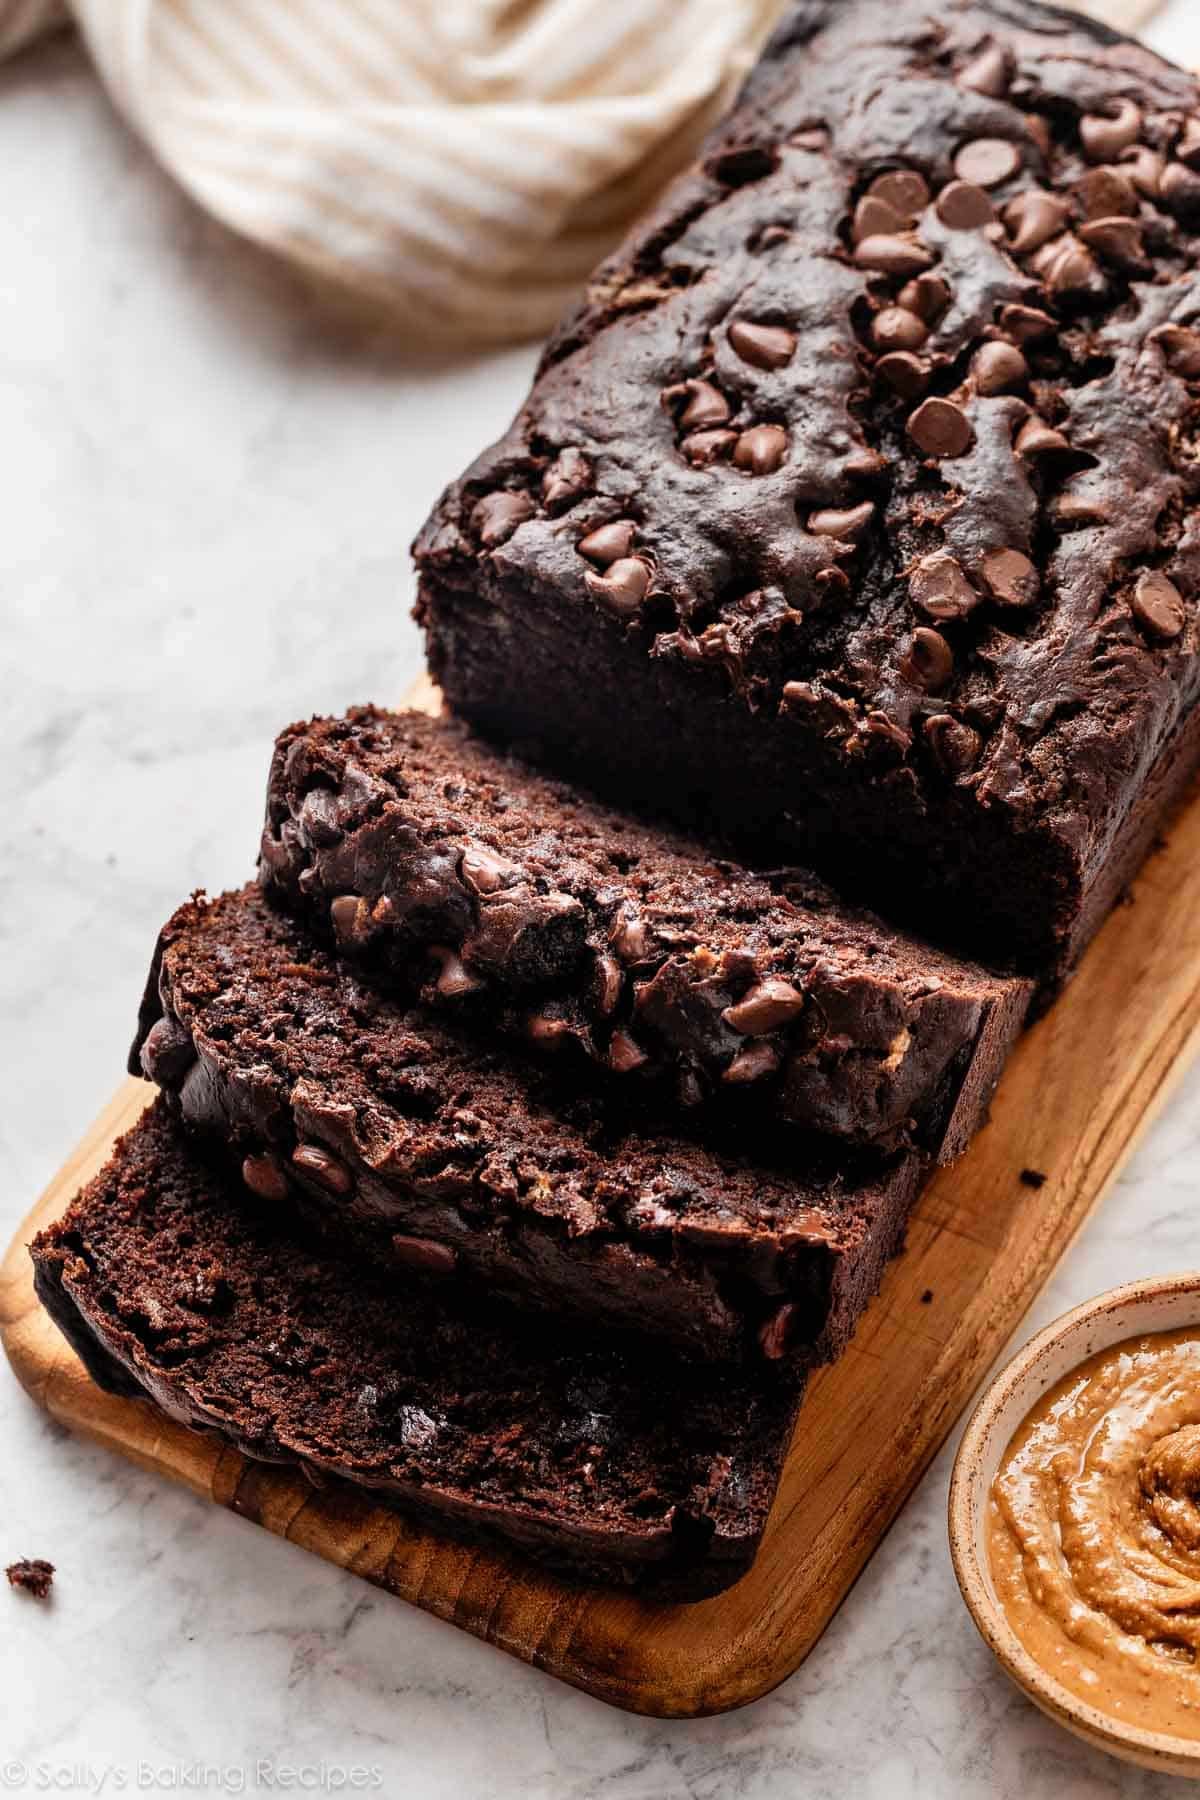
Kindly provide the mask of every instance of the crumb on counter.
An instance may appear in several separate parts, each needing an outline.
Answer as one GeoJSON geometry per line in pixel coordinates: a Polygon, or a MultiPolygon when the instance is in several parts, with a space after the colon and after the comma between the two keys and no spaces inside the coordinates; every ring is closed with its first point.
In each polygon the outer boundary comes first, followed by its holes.
{"type": "Polygon", "coordinates": [[[1041,1189],[1048,1180],[1047,1174],[1032,1168],[1023,1168],[1019,1178],[1023,1185],[1033,1189],[1041,1189]]]}
{"type": "Polygon", "coordinates": [[[7,1566],[6,1573],[9,1584],[14,1588],[23,1590],[39,1601],[49,1598],[55,1572],[55,1565],[42,1559],[30,1559],[22,1558],[7,1566]]]}

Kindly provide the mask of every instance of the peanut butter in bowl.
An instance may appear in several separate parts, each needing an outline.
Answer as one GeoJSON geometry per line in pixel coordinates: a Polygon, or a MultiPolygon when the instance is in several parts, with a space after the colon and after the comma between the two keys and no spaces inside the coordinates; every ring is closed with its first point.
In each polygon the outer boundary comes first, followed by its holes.
{"type": "Polygon", "coordinates": [[[1002,1455],[991,1488],[985,1523],[988,1561],[997,1604],[1026,1651],[1055,1682],[1101,1713],[1130,1728],[1200,1742],[1200,1326],[1130,1337],[1098,1352],[1064,1375],[1032,1406],[1002,1455]]]}

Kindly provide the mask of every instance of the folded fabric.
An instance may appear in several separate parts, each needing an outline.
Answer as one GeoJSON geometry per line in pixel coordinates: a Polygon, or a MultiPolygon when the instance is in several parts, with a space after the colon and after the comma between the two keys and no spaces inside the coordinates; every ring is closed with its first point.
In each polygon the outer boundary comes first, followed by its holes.
{"type": "MultiPolygon", "coordinates": [[[[192,197],[228,226],[297,264],[382,303],[397,324],[425,337],[500,342],[545,334],[623,228],[689,154],[711,118],[727,101],[787,0],[370,0],[0,0],[0,56],[74,19],[120,111],[192,197]]],[[[1090,0],[1081,8],[1127,29],[1149,16],[1157,0],[1090,0]]]]}

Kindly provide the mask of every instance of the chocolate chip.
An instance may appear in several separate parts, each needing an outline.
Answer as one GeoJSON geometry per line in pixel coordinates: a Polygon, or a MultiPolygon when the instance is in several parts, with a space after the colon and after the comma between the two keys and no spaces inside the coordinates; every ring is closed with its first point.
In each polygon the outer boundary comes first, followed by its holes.
{"type": "Polygon", "coordinates": [[[1200,213],[1200,174],[1177,162],[1171,164],[1165,169],[1160,184],[1160,197],[1164,205],[1175,215],[1189,220],[1200,213]]]}
{"type": "Polygon", "coordinates": [[[287,1175],[277,1157],[267,1152],[248,1154],[243,1160],[241,1172],[244,1185],[258,1197],[269,1202],[279,1203],[287,1199],[290,1190],[287,1175]]]}
{"type": "Polygon", "coordinates": [[[786,1353],[797,1308],[793,1303],[787,1303],[782,1306],[759,1328],[758,1339],[761,1351],[765,1358],[772,1361],[779,1361],[786,1353]]]}
{"type": "Polygon", "coordinates": [[[565,509],[591,490],[593,477],[592,468],[587,457],[576,448],[569,447],[562,450],[555,461],[545,473],[542,484],[542,498],[547,509],[553,511],[565,509]]]}
{"type": "Polygon", "coordinates": [[[980,603],[980,597],[969,581],[960,563],[949,552],[941,551],[926,556],[911,571],[909,577],[909,596],[913,605],[929,617],[941,621],[959,620],[968,616],[980,603]]]}
{"type": "Polygon", "coordinates": [[[1007,94],[1011,79],[1012,62],[1008,51],[1000,44],[990,43],[960,70],[955,79],[959,86],[989,98],[1002,98],[1007,94]]]}
{"type": "Polygon", "coordinates": [[[1057,330],[1056,323],[1051,315],[1042,310],[1017,304],[1003,306],[1000,317],[1000,324],[1005,333],[1019,344],[1035,342],[1051,335],[1057,330]]]}
{"type": "Polygon", "coordinates": [[[919,449],[929,457],[951,459],[964,455],[974,442],[973,428],[965,412],[953,401],[935,397],[927,400],[910,416],[907,426],[909,434],[919,449]]]}
{"type": "Polygon", "coordinates": [[[898,306],[891,306],[881,310],[873,320],[871,330],[872,339],[876,347],[883,351],[919,349],[928,338],[928,327],[918,314],[898,306]]]}
{"type": "Polygon", "coordinates": [[[986,188],[997,186],[1011,178],[1022,165],[1019,147],[1005,138],[979,138],[961,146],[953,163],[959,180],[986,188]]]}
{"type": "Polygon", "coordinates": [[[444,998],[454,998],[480,990],[485,984],[468,971],[456,950],[446,945],[429,945],[429,956],[439,964],[440,971],[435,983],[435,991],[444,998]]]}
{"type": "Polygon", "coordinates": [[[323,1147],[313,1144],[301,1144],[292,1152],[291,1161],[293,1166],[307,1174],[321,1186],[334,1195],[344,1197],[352,1191],[354,1184],[350,1171],[340,1160],[323,1147]]]}
{"type": "Polygon", "coordinates": [[[1034,565],[1026,555],[1014,549],[998,548],[987,553],[980,563],[980,576],[991,597],[1000,605],[1016,608],[1030,607],[1038,601],[1040,590],[1040,579],[1034,565]]]}
{"type": "Polygon", "coordinates": [[[1170,642],[1182,633],[1186,620],[1186,612],[1181,592],[1168,577],[1159,571],[1149,571],[1139,576],[1130,604],[1135,619],[1148,634],[1159,641],[1170,642]]]}
{"type": "Polygon", "coordinates": [[[627,519],[622,519],[605,524],[593,530],[579,541],[576,547],[580,554],[597,565],[605,568],[629,555],[637,529],[635,522],[627,519]]]}
{"type": "Polygon", "coordinates": [[[482,546],[490,550],[505,542],[521,524],[534,514],[533,504],[525,494],[499,491],[482,498],[473,510],[472,524],[482,546]]]}
{"type": "Polygon", "coordinates": [[[1137,221],[1124,217],[1115,216],[1083,223],[1078,230],[1078,236],[1086,245],[1107,259],[1123,267],[1137,267],[1144,264],[1145,259],[1141,228],[1137,221]]]}
{"type": "Polygon", "coordinates": [[[888,466],[887,459],[879,452],[865,445],[861,445],[850,452],[842,464],[842,473],[849,479],[869,480],[885,472],[888,466]]]}
{"type": "Polygon", "coordinates": [[[813,513],[807,520],[807,530],[815,536],[828,536],[836,539],[856,541],[871,523],[875,513],[874,503],[864,502],[854,508],[842,509],[826,508],[813,513]]]}
{"type": "Polygon", "coordinates": [[[1038,270],[1051,293],[1058,296],[1094,292],[1101,284],[1098,266],[1087,248],[1069,234],[1041,253],[1044,259],[1038,270]]]}
{"type": "Polygon", "coordinates": [[[445,1276],[454,1273],[457,1260],[454,1248],[431,1239],[395,1233],[391,1238],[391,1247],[394,1257],[407,1268],[437,1276],[445,1276]]]}
{"type": "Polygon", "coordinates": [[[874,235],[893,235],[903,232],[909,221],[879,197],[867,194],[859,201],[855,211],[852,228],[852,235],[855,245],[874,235]]]}
{"type": "Polygon", "coordinates": [[[1110,167],[1099,167],[1087,171],[1076,185],[1075,191],[1087,220],[1124,216],[1137,217],[1139,209],[1138,195],[1128,174],[1110,167]]]}
{"type": "Polygon", "coordinates": [[[915,355],[908,352],[893,352],[881,357],[876,366],[876,373],[904,399],[916,399],[927,389],[930,377],[930,369],[915,355]]]}
{"type": "Polygon", "coordinates": [[[722,1017],[732,1030],[749,1037],[764,1036],[788,1024],[804,1010],[806,1003],[803,994],[788,982],[779,977],[768,977],[754,984],[740,1001],[724,1009],[722,1017]]]}
{"type": "Polygon", "coordinates": [[[535,1013],[528,1016],[524,1025],[524,1033],[528,1040],[540,1050],[554,1050],[564,1047],[565,1041],[573,1035],[573,1028],[567,1020],[549,1015],[535,1013]]]}
{"type": "Polygon", "coordinates": [[[358,946],[369,937],[371,928],[370,905],[354,893],[336,896],[330,904],[330,917],[333,930],[339,946],[350,948],[358,946]]]}
{"type": "Polygon", "coordinates": [[[972,372],[978,392],[986,396],[992,396],[1011,391],[1023,385],[1029,379],[1029,367],[1021,351],[1011,344],[1000,341],[991,341],[981,347],[972,361],[972,372]]]}
{"type": "Polygon", "coordinates": [[[911,734],[882,712],[877,710],[867,714],[863,727],[866,736],[872,740],[885,742],[905,754],[911,746],[911,734]]]}
{"type": "Polygon", "coordinates": [[[1170,370],[1175,374],[1187,380],[1200,379],[1200,331],[1176,324],[1167,324],[1151,333],[1149,341],[1158,345],[1170,370]]]}
{"type": "Polygon", "coordinates": [[[486,845],[471,843],[464,850],[459,867],[459,873],[463,883],[478,895],[486,895],[498,891],[515,878],[517,872],[513,864],[486,845]]]}
{"type": "Polygon", "coordinates": [[[725,425],[730,416],[730,406],[723,394],[709,381],[698,379],[690,379],[667,393],[684,399],[685,403],[679,415],[680,427],[689,430],[725,425]]]}
{"type": "Polygon", "coordinates": [[[596,1008],[601,1017],[609,1017],[617,1006],[622,992],[623,976],[621,968],[615,957],[606,952],[597,952],[594,961],[592,986],[596,1008]]]}
{"type": "Polygon", "coordinates": [[[788,448],[787,433],[782,427],[772,424],[764,424],[747,429],[737,439],[733,454],[734,465],[758,476],[776,472],[783,462],[788,448]]]}
{"type": "Polygon", "coordinates": [[[1112,115],[1086,114],[1081,117],[1079,124],[1080,139],[1085,153],[1090,161],[1101,163],[1111,162],[1138,139],[1142,128],[1143,118],[1142,111],[1132,100],[1123,99],[1117,102],[1112,115]]]}
{"type": "Polygon", "coordinates": [[[940,632],[928,627],[917,627],[899,664],[900,674],[913,686],[928,692],[939,692],[947,685],[953,672],[953,655],[949,645],[940,632]]]}
{"type": "Polygon", "coordinates": [[[612,1034],[609,1047],[609,1065],[614,1072],[619,1074],[630,1073],[645,1065],[649,1060],[648,1055],[627,1031],[620,1029],[612,1034]]]}
{"type": "Polygon", "coordinates": [[[1023,425],[1017,435],[1014,446],[1018,455],[1028,458],[1070,451],[1070,445],[1066,437],[1037,417],[1031,417],[1023,425]]]}
{"type": "Polygon", "coordinates": [[[1048,121],[1038,113],[1025,113],[1024,122],[1029,135],[1037,147],[1044,161],[1050,161],[1054,151],[1054,141],[1048,121]]]}
{"type": "Polygon", "coordinates": [[[649,950],[649,935],[644,921],[635,913],[625,912],[614,922],[609,935],[609,942],[616,955],[626,964],[634,964],[646,958],[649,950]]]}
{"type": "Polygon", "coordinates": [[[875,179],[868,190],[870,196],[881,200],[908,222],[914,220],[929,203],[930,191],[927,183],[920,173],[910,170],[887,171],[875,179]]]}
{"type": "Polygon", "coordinates": [[[980,738],[972,728],[947,714],[938,714],[925,719],[923,730],[933,755],[943,772],[956,779],[970,772],[977,762],[981,746],[980,738]]]}
{"type": "Polygon", "coordinates": [[[780,1052],[769,1042],[763,1040],[748,1044],[736,1054],[723,1071],[721,1077],[722,1082],[731,1085],[745,1085],[775,1073],[781,1064],[780,1052]]]}
{"type": "Polygon", "coordinates": [[[1175,146],[1174,153],[1179,160],[1193,169],[1200,170],[1200,115],[1191,115],[1185,119],[1182,136],[1175,146]]]}
{"type": "Polygon", "coordinates": [[[1162,178],[1167,165],[1165,156],[1144,144],[1136,144],[1122,151],[1120,158],[1120,164],[1139,193],[1153,200],[1159,196],[1162,178]]]}
{"type": "Polygon", "coordinates": [[[895,277],[913,277],[932,267],[933,259],[927,250],[914,239],[897,235],[878,235],[863,239],[855,249],[855,261],[861,268],[895,277]]]}
{"type": "Polygon", "coordinates": [[[738,433],[727,429],[712,429],[691,434],[683,440],[680,446],[681,451],[688,461],[697,466],[707,466],[728,456],[737,441],[738,433]]]}
{"type": "Polygon", "coordinates": [[[140,1061],[143,1072],[148,1079],[165,1088],[177,1085],[197,1060],[197,1050],[191,1034],[180,1022],[165,1015],[154,1023],[141,1045],[140,1061]]]}
{"type": "Polygon", "coordinates": [[[968,181],[958,180],[947,185],[939,195],[936,205],[937,216],[950,229],[977,229],[994,222],[997,216],[995,208],[984,188],[968,181]]]}
{"type": "Polygon", "coordinates": [[[777,164],[777,155],[772,147],[754,144],[741,144],[725,150],[709,165],[712,175],[726,186],[739,186],[763,179],[774,171],[777,164]]]}
{"type": "Polygon", "coordinates": [[[1064,231],[1070,217],[1070,208],[1058,197],[1039,189],[1017,196],[1004,208],[1004,220],[1010,235],[1009,248],[1014,255],[1023,256],[1039,249],[1064,231]]]}
{"type": "Polygon", "coordinates": [[[899,306],[916,314],[928,324],[933,324],[941,317],[950,303],[951,295],[948,285],[941,277],[933,274],[923,274],[902,288],[897,298],[899,306]]]}
{"type": "Polygon", "coordinates": [[[1080,493],[1063,492],[1055,501],[1053,507],[1053,522],[1062,529],[1072,529],[1096,525],[1106,525],[1109,521],[1109,509],[1102,499],[1080,493]]]}
{"type": "Polygon", "coordinates": [[[796,346],[796,335],[787,328],[735,319],[729,326],[727,335],[730,346],[743,361],[764,370],[774,370],[783,367],[792,359],[796,346]]]}
{"type": "Polygon", "coordinates": [[[623,557],[612,564],[602,577],[589,573],[585,578],[589,591],[620,616],[629,616],[636,612],[649,589],[651,574],[646,563],[639,557],[623,557]]]}

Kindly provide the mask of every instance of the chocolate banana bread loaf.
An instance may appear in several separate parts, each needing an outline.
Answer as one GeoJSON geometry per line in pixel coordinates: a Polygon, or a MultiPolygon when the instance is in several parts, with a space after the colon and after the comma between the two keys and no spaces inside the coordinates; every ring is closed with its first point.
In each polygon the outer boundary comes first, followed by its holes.
{"type": "Polygon", "coordinates": [[[744,1102],[804,1127],[883,1146],[913,1138],[946,1160],[963,1150],[979,1124],[1025,1011],[1029,986],[937,952],[844,904],[803,869],[754,874],[698,843],[650,829],[490,748],[454,720],[363,708],[342,719],[314,720],[281,733],[273,759],[259,873],[266,889],[345,955],[421,990],[425,1002],[501,1028],[595,1080],[669,1084],[676,1105],[744,1102]]]}
{"type": "Polygon", "coordinates": [[[158,1103],[119,1144],[112,1159],[60,1221],[31,1245],[38,1295],[97,1381],[112,1392],[147,1396],[174,1419],[228,1439],[252,1459],[303,1466],[316,1479],[339,1477],[418,1517],[466,1536],[514,1545],[582,1579],[634,1585],[682,1600],[711,1594],[738,1578],[752,1560],[772,1500],[799,1395],[793,1382],[656,1360],[651,1382],[643,1358],[594,1340],[455,1305],[444,1288],[415,1273],[400,1286],[363,1264],[317,1254],[285,1232],[280,1207],[230,1190],[158,1103]]]}
{"type": "Polygon", "coordinates": [[[1200,755],[1200,91],[1194,78],[1086,18],[1019,0],[795,0],[734,110],[699,159],[606,263],[546,351],[535,386],[509,432],[447,491],[416,544],[431,667],[453,707],[478,726],[625,796],[808,862],[920,930],[1055,981],[1069,968],[1134,870],[1200,755]]]}
{"type": "Polygon", "coordinates": [[[744,1119],[734,1135],[697,1124],[686,1137],[634,1102],[619,1106],[563,1077],[558,1065],[530,1060],[428,1008],[403,1006],[318,945],[253,886],[212,902],[194,901],[177,911],[160,938],[130,1066],[157,1081],[185,1122],[235,1150],[247,1188],[287,1212],[296,1208],[369,1229],[379,1265],[424,1270],[580,1319],[661,1335],[698,1357],[809,1361],[832,1357],[845,1344],[899,1242],[928,1163],[919,1152],[857,1153],[833,1139],[770,1130],[770,1120],[744,1119]]]}

